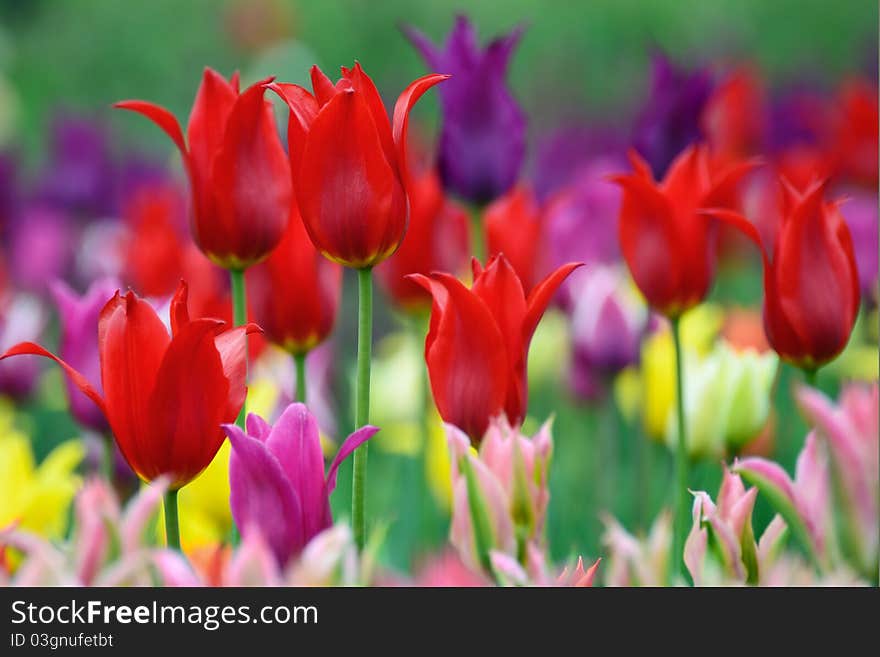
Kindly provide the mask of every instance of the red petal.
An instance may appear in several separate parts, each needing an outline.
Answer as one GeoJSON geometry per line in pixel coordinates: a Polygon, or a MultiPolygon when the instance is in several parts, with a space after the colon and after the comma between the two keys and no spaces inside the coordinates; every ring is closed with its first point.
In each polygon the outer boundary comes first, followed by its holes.
{"type": "Polygon", "coordinates": [[[847,343],[852,327],[852,319],[859,300],[852,281],[856,278],[852,249],[842,245],[838,235],[839,219],[835,219],[830,207],[822,202],[823,186],[814,186],[786,221],[779,238],[778,253],[773,263],[780,306],[795,332],[799,335],[811,358],[818,364],[826,362],[838,354],[847,343]]]}
{"type": "Polygon", "coordinates": [[[217,72],[206,66],[190,115],[187,128],[187,135],[194,169],[197,175],[198,185],[209,179],[212,161],[222,142],[228,117],[239,94],[237,88],[226,80],[217,72]]]}
{"type": "Polygon", "coordinates": [[[188,292],[188,287],[186,282],[181,280],[175,293],[171,301],[169,311],[171,327],[173,336],[178,334],[182,328],[186,326],[190,321],[187,304],[188,292]]]}
{"type": "Polygon", "coordinates": [[[407,200],[399,179],[385,156],[372,116],[361,94],[351,91],[345,91],[335,96],[323,107],[313,123],[307,138],[303,158],[308,165],[302,167],[295,190],[300,212],[313,243],[325,256],[347,266],[359,268],[376,264],[394,252],[404,236],[407,220],[407,200]]]}
{"type": "Polygon", "coordinates": [[[342,267],[320,255],[311,242],[299,215],[294,213],[282,240],[266,261],[250,268],[247,273],[248,300],[256,321],[262,326],[270,340],[292,353],[305,353],[324,340],[332,330],[341,294],[342,267]],[[279,302],[287,299],[296,301],[292,303],[279,302]]]}
{"type": "Polygon", "coordinates": [[[526,369],[526,347],[523,334],[523,324],[527,311],[526,300],[520,280],[507,258],[501,255],[492,260],[489,265],[474,282],[471,291],[483,301],[499,329],[503,339],[510,369],[513,376],[509,382],[505,405],[505,410],[511,423],[517,424],[522,421],[526,406],[527,392],[526,369]]]}
{"type": "Polygon", "coordinates": [[[444,420],[462,429],[476,442],[481,439],[491,418],[499,414],[503,408],[511,375],[502,335],[489,310],[481,299],[450,274],[436,274],[431,278],[414,274],[408,278],[426,288],[433,296],[431,323],[426,341],[425,356],[435,403],[444,420]]]}
{"type": "Polygon", "coordinates": [[[584,263],[568,263],[558,268],[536,285],[526,300],[527,309],[522,327],[523,342],[527,351],[531,339],[545,311],[558,289],[569,275],[577,268],[583,266],[584,263]]]}
{"type": "Polygon", "coordinates": [[[149,102],[137,100],[129,100],[115,103],[113,107],[136,112],[146,117],[152,121],[170,137],[179,150],[186,165],[188,158],[187,149],[179,123],[174,115],[165,108],[149,102]]]}
{"type": "Polygon", "coordinates": [[[254,333],[262,333],[261,328],[255,324],[250,323],[244,326],[231,329],[223,332],[215,338],[215,345],[220,355],[225,376],[229,382],[229,392],[224,417],[230,422],[235,420],[246,399],[247,355],[247,336],[254,333]]]}
{"type": "Polygon", "coordinates": [[[165,353],[148,401],[152,433],[150,442],[142,447],[143,469],[140,474],[150,481],[163,474],[172,476],[172,489],[185,485],[201,472],[212,460],[224,438],[220,425],[233,419],[227,416],[227,405],[229,382],[224,374],[223,364],[215,343],[215,336],[223,325],[220,320],[198,319],[187,324],[172,340],[165,353]]]}
{"type": "Polygon", "coordinates": [[[315,97],[318,103],[321,108],[325,105],[337,94],[337,90],[331,81],[320,69],[317,65],[313,65],[310,71],[311,79],[315,97]]]}
{"type": "Polygon", "coordinates": [[[679,238],[672,207],[666,197],[643,178],[633,175],[612,177],[613,181],[621,185],[624,191],[620,211],[619,234],[621,250],[636,283],[652,307],[663,312],[674,308],[679,302],[682,269],[679,238]]]}
{"type": "Polygon", "coordinates": [[[363,70],[358,61],[352,69],[343,69],[345,77],[350,80],[355,91],[362,94],[371,113],[388,162],[397,170],[398,166],[397,157],[387,111],[377,90],[372,80],[363,70]]]}
{"type": "Polygon", "coordinates": [[[64,361],[39,345],[31,342],[22,342],[11,347],[0,356],[0,361],[12,356],[23,355],[35,355],[49,358],[61,366],[66,374],[75,385],[106,415],[105,403],[99,392],[94,388],[84,376],[64,361]]]}
{"type": "Polygon", "coordinates": [[[237,100],[228,118],[223,143],[213,162],[212,182],[216,203],[215,225],[203,227],[200,240],[202,248],[215,259],[230,266],[243,267],[264,258],[279,242],[287,225],[292,195],[289,163],[277,133],[271,104],[264,100],[264,81],[248,88],[237,100]]]}
{"type": "Polygon", "coordinates": [[[290,162],[292,178],[295,185],[301,163],[307,133],[319,110],[318,103],[309,91],[302,87],[294,84],[272,83],[267,86],[284,99],[290,110],[288,125],[288,155],[290,162]]]}
{"type": "Polygon", "coordinates": [[[98,342],[100,355],[102,384],[106,408],[105,413],[121,451],[135,472],[143,476],[147,465],[143,458],[149,457],[151,444],[158,438],[152,428],[152,416],[147,406],[163,358],[170,341],[169,333],[151,305],[130,292],[123,297],[118,292],[104,307],[99,318],[98,342]]]}
{"type": "Polygon", "coordinates": [[[435,85],[450,77],[449,75],[432,74],[420,78],[412,82],[399,96],[394,107],[392,125],[394,143],[397,151],[397,164],[406,188],[410,189],[410,176],[408,168],[409,164],[407,158],[407,140],[409,112],[422,95],[429,89],[435,85]]]}

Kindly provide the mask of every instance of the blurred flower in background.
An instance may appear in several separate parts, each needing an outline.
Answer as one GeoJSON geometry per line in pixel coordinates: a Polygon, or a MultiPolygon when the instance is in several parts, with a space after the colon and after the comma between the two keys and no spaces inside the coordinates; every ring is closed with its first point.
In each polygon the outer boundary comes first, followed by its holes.
{"type": "Polygon", "coordinates": [[[712,76],[707,69],[686,70],[675,65],[665,53],[657,51],[652,55],[649,91],[644,102],[643,108],[636,121],[632,141],[633,145],[649,164],[655,177],[663,177],[673,159],[687,147],[703,139],[701,118],[713,88],[712,76]]]}
{"type": "Polygon", "coordinates": [[[508,35],[496,38],[483,49],[479,46],[475,28],[466,16],[459,15],[441,50],[419,31],[405,26],[404,31],[432,71],[453,76],[440,89],[443,117],[438,150],[438,169],[446,189],[475,205],[484,205],[508,191],[515,183],[525,155],[526,119],[506,82],[509,61],[522,35],[523,28],[516,28],[508,35]]]}
{"type": "MultiPolygon", "coordinates": [[[[53,539],[61,539],[65,534],[68,521],[68,509],[80,485],[80,480],[75,471],[84,457],[84,450],[79,441],[73,440],[62,443],[53,449],[40,463],[36,462],[29,437],[14,427],[15,415],[13,405],[0,398],[0,499],[4,500],[0,508],[0,530],[20,529],[53,539]]],[[[0,547],[4,541],[0,537],[0,547]]]]}

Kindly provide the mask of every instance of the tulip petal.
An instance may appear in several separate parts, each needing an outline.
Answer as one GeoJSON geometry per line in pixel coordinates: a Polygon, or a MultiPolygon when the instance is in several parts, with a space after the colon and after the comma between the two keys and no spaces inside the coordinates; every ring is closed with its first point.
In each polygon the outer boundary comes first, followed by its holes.
{"type": "Polygon", "coordinates": [[[679,252],[679,231],[676,224],[672,206],[666,196],[640,175],[613,176],[611,180],[623,188],[618,230],[621,250],[635,282],[648,300],[655,308],[664,312],[677,310],[672,306],[678,301],[677,296],[682,276],[682,259],[676,256],[679,252]]]}
{"type": "Polygon", "coordinates": [[[182,279],[170,303],[169,314],[172,333],[172,336],[177,335],[190,321],[188,309],[188,286],[182,279]]]}
{"type": "Polygon", "coordinates": [[[275,423],[265,444],[267,449],[279,462],[288,482],[296,492],[300,504],[302,527],[301,532],[306,541],[324,528],[326,499],[324,476],[324,463],[318,427],[315,419],[303,403],[293,403],[288,406],[275,423]]]}
{"type": "Polygon", "coordinates": [[[238,587],[249,586],[282,586],[282,574],[278,566],[275,556],[258,528],[249,532],[242,540],[241,545],[233,557],[227,569],[224,586],[234,586],[238,587]]]}
{"type": "Polygon", "coordinates": [[[247,434],[263,443],[265,443],[269,436],[273,427],[260,416],[254,413],[248,413],[246,420],[246,426],[247,434]]]}
{"type": "Polygon", "coordinates": [[[330,79],[325,75],[317,65],[313,65],[310,70],[310,74],[314,93],[316,99],[319,107],[323,108],[336,94],[337,90],[330,79]]]}
{"type": "Polygon", "coordinates": [[[49,358],[60,365],[70,380],[107,416],[106,403],[99,393],[84,376],[61,359],[37,344],[30,342],[23,342],[13,346],[0,355],[0,361],[16,355],[35,355],[49,358]]]}
{"type": "Polygon", "coordinates": [[[292,195],[290,165],[278,136],[271,104],[264,99],[264,86],[268,80],[253,85],[237,98],[227,119],[222,143],[212,162],[211,179],[216,202],[215,213],[208,219],[213,222],[209,230],[200,231],[201,248],[221,262],[230,257],[229,244],[235,244],[235,265],[244,266],[263,258],[279,243],[287,224],[292,195]],[[207,243],[208,235],[220,235],[216,243],[207,243]]]}
{"type": "Polygon", "coordinates": [[[733,470],[758,488],[761,493],[767,498],[773,508],[785,521],[809,557],[815,561],[819,559],[817,546],[798,505],[793,483],[785,471],[775,463],[759,457],[750,457],[734,462],[733,470]]]}
{"type": "Polygon", "coordinates": [[[568,263],[558,268],[536,285],[526,299],[527,309],[522,327],[523,340],[527,349],[533,335],[545,311],[556,292],[565,280],[574,270],[583,265],[583,263],[568,263]]]}
{"type": "Polygon", "coordinates": [[[209,178],[214,157],[221,145],[227,120],[239,95],[235,86],[225,80],[221,74],[206,66],[192,109],[187,126],[187,137],[189,142],[194,178],[194,193],[199,197],[209,178]]]}
{"type": "Polygon", "coordinates": [[[359,268],[376,264],[392,254],[403,238],[408,217],[406,195],[392,164],[387,160],[372,116],[362,95],[350,90],[337,94],[321,109],[308,134],[302,158],[309,165],[301,167],[295,191],[300,212],[307,230],[314,244],[325,256],[347,266],[359,268]]]}
{"type": "Polygon", "coordinates": [[[398,172],[398,160],[387,112],[377,89],[371,78],[364,72],[359,62],[355,62],[355,66],[350,69],[343,67],[342,71],[345,78],[351,81],[353,90],[358,93],[362,94],[372,115],[377,132],[388,162],[398,172]]]}
{"type": "Polygon", "coordinates": [[[223,441],[223,433],[220,429],[220,423],[234,419],[227,416],[227,403],[230,384],[224,374],[222,361],[215,345],[215,336],[224,324],[219,320],[199,319],[189,323],[172,340],[162,361],[148,404],[153,434],[148,446],[142,446],[142,450],[151,454],[140,474],[150,480],[162,474],[172,475],[171,489],[176,489],[192,480],[210,463],[223,441]]]}
{"type": "Polygon", "coordinates": [[[129,100],[115,103],[113,107],[139,113],[152,121],[170,137],[179,150],[185,163],[189,160],[186,144],[179,123],[174,115],[166,109],[153,103],[137,100],[129,100]]]}
{"type": "Polygon", "coordinates": [[[529,336],[524,336],[523,319],[527,314],[526,301],[521,282],[507,258],[502,254],[491,259],[482,274],[474,280],[471,290],[485,304],[499,329],[503,338],[511,372],[514,374],[509,383],[505,404],[505,411],[510,422],[517,425],[523,420],[527,403],[526,358],[529,336]]]}
{"type": "Polygon", "coordinates": [[[371,425],[366,425],[349,435],[340,447],[329,468],[326,479],[327,493],[332,493],[336,486],[337,472],[339,465],[362,444],[374,436],[379,430],[379,428],[371,425]]]}
{"type": "Polygon", "coordinates": [[[230,459],[230,505],[234,521],[244,537],[255,531],[259,531],[270,547],[279,563],[284,565],[292,555],[302,549],[305,540],[301,533],[301,508],[295,493],[279,462],[260,441],[247,435],[234,425],[224,424],[223,428],[230,440],[232,447],[230,459]]]}
{"type": "Polygon", "coordinates": [[[222,363],[224,375],[229,383],[228,397],[224,417],[224,421],[231,421],[237,416],[245,401],[247,392],[246,384],[247,368],[247,335],[261,332],[260,328],[252,322],[243,327],[239,327],[225,331],[215,337],[215,345],[222,363]]]}
{"type": "Polygon", "coordinates": [[[429,331],[426,339],[425,352],[434,399],[443,420],[462,428],[476,443],[482,438],[491,418],[499,414],[503,408],[511,373],[503,336],[485,303],[451,275],[437,273],[431,278],[420,275],[410,275],[409,279],[423,286],[434,297],[429,331]]]}
{"type": "Polygon", "coordinates": [[[107,418],[123,456],[135,472],[144,477],[145,457],[152,453],[152,443],[161,437],[152,430],[153,418],[149,409],[149,402],[161,364],[171,340],[166,328],[151,305],[129,291],[124,297],[118,292],[104,307],[99,318],[98,328],[102,386],[104,392],[107,418]]]}
{"type": "Polygon", "coordinates": [[[773,265],[777,271],[776,282],[781,308],[814,360],[821,363],[835,356],[846,345],[852,325],[853,310],[859,303],[855,258],[850,243],[848,249],[840,243],[836,233],[837,224],[830,209],[822,203],[823,187],[814,187],[795,209],[784,225],[780,234],[778,256],[773,265]]]}
{"type": "Polygon", "coordinates": [[[433,74],[419,78],[411,83],[399,96],[394,107],[392,124],[393,138],[397,153],[397,162],[406,190],[411,189],[411,184],[407,154],[407,146],[408,124],[410,110],[425,92],[435,85],[449,78],[449,75],[433,74]]]}
{"type": "Polygon", "coordinates": [[[288,154],[293,181],[298,179],[307,133],[319,111],[319,106],[314,96],[306,89],[298,85],[272,82],[267,86],[281,97],[287,104],[290,112],[288,123],[288,154]]]}
{"type": "Polygon", "coordinates": [[[134,499],[129,501],[119,524],[119,535],[123,553],[132,553],[139,549],[143,544],[145,532],[159,506],[168,487],[168,477],[161,477],[148,485],[143,487],[134,499]]]}

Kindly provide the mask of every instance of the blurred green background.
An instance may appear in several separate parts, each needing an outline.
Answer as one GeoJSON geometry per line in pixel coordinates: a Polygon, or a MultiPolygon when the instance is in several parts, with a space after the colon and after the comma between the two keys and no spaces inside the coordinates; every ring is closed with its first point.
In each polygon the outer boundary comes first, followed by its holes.
{"type": "MultiPolygon", "coordinates": [[[[111,0],[0,0],[0,81],[5,81],[1,141],[18,149],[30,166],[36,166],[43,154],[49,120],[60,108],[108,120],[120,148],[135,146],[163,157],[172,155],[169,145],[149,123],[110,112],[110,103],[135,96],[163,104],[183,119],[187,114],[205,64],[228,74],[240,68],[246,82],[271,73],[286,81],[305,82],[311,63],[329,71],[359,59],[389,100],[425,67],[398,30],[402,22],[414,25],[436,40],[443,38],[463,3],[438,1],[415,3],[405,0],[337,0],[244,3],[209,0],[122,2],[111,0]]],[[[588,2],[548,2],[544,0],[471,0],[466,9],[486,39],[522,23],[528,27],[510,68],[511,84],[530,120],[531,142],[563,120],[584,116],[626,122],[644,97],[650,51],[658,47],[692,66],[721,62],[754,61],[774,86],[806,82],[829,86],[849,72],[876,70],[878,8],[875,0],[713,0],[592,0],[588,2]]],[[[529,416],[540,420],[554,414],[556,444],[548,531],[553,558],[563,559],[580,552],[593,557],[599,554],[595,472],[608,465],[600,456],[599,435],[610,431],[619,460],[607,506],[634,527],[644,527],[666,501],[671,458],[663,447],[652,444],[653,491],[647,495],[635,485],[635,446],[641,438],[639,427],[626,425],[611,403],[598,411],[573,404],[561,373],[556,380],[533,386],[529,416]]],[[[371,451],[369,503],[372,517],[391,519],[382,559],[402,567],[426,548],[443,544],[447,525],[442,513],[413,514],[411,488],[423,485],[409,458],[375,450],[371,451]]],[[[790,402],[790,383],[798,375],[784,368],[776,391],[782,464],[790,468],[806,429],[790,402]]],[[[723,271],[712,300],[754,305],[760,302],[760,268],[723,271]]],[[[352,281],[348,281],[337,337],[341,374],[349,372],[354,353],[352,281]]],[[[37,418],[38,453],[76,431],[61,408],[37,418]]],[[[721,474],[717,462],[699,465],[691,485],[715,492],[721,474]]],[[[345,465],[333,503],[338,513],[347,514],[350,464],[345,465]]],[[[376,314],[379,335],[398,325],[381,299],[376,314]]],[[[429,99],[416,110],[423,118],[436,115],[436,99],[429,99]]],[[[756,532],[770,518],[768,507],[759,501],[756,532]]],[[[339,381],[340,410],[348,410],[345,376],[339,381]]],[[[351,427],[350,413],[341,419],[342,431],[351,427]]]]}

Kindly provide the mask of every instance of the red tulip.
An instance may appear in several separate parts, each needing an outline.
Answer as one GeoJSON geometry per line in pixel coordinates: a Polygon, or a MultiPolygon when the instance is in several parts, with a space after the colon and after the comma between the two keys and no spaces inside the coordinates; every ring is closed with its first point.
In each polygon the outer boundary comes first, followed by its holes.
{"type": "Polygon", "coordinates": [[[840,213],[839,202],[825,202],[823,198],[825,183],[815,183],[802,194],[782,179],[780,186],[780,221],[775,231],[761,232],[743,216],[730,210],[718,209],[705,212],[736,226],[760,247],[764,264],[764,297],[763,320],[767,340],[781,358],[801,368],[813,370],[836,357],[846,346],[858,312],[860,300],[860,288],[853,246],[848,227],[840,213]]]}
{"type": "Polygon", "coordinates": [[[271,104],[264,99],[265,86],[272,78],[256,83],[240,94],[237,74],[228,82],[211,68],[206,68],[189,120],[186,143],[176,118],[167,110],[154,104],[137,100],[119,102],[114,106],[141,113],[158,125],[172,140],[180,151],[190,180],[192,195],[192,231],[196,244],[215,263],[228,269],[243,269],[267,256],[280,240],[287,223],[292,193],[287,158],[277,133],[271,104]]]}
{"type": "Polygon", "coordinates": [[[223,271],[205,257],[186,234],[181,224],[183,208],[182,192],[176,187],[164,184],[151,185],[137,190],[124,204],[122,214],[130,232],[123,244],[124,279],[139,293],[149,297],[167,297],[175,293],[181,279],[188,281],[188,306],[196,317],[215,317],[231,321],[228,283],[223,271]]]}
{"type": "Polygon", "coordinates": [[[225,438],[220,424],[233,422],[245,400],[246,334],[260,330],[254,325],[225,330],[226,323],[213,319],[189,319],[187,307],[187,286],[182,281],[170,307],[172,332],[171,336],[151,305],[130,291],[124,296],[117,292],[101,311],[98,326],[98,340],[103,398],[84,376],[57,357],[38,345],[27,342],[16,345],[5,352],[0,359],[23,354],[40,355],[56,361],[79,389],[96,404],[106,417],[122,453],[133,470],[147,482],[168,474],[173,489],[180,488],[196,477],[211,461],[225,438]]]}
{"type": "Polygon", "coordinates": [[[297,203],[307,231],[317,249],[328,258],[349,267],[366,268],[374,266],[394,253],[402,241],[407,227],[408,215],[407,191],[410,186],[406,154],[408,116],[412,107],[426,90],[449,76],[429,75],[414,81],[399,97],[394,109],[393,125],[389,120],[378,92],[372,81],[356,62],[354,68],[342,68],[343,77],[335,85],[315,66],[311,70],[314,93],[294,84],[274,84],[269,86],[286,100],[290,109],[288,132],[290,166],[297,203]]]}
{"type": "Polygon", "coordinates": [[[425,346],[425,356],[435,402],[442,418],[466,432],[474,442],[479,442],[492,418],[504,412],[512,425],[519,425],[525,417],[527,405],[527,357],[531,338],[548,304],[562,282],[579,264],[571,263],[560,267],[537,285],[527,297],[513,268],[505,256],[500,255],[490,259],[484,271],[474,259],[474,282],[470,290],[449,273],[433,273],[430,277],[419,274],[409,276],[433,295],[431,320],[425,346]]]}
{"type": "Polygon", "coordinates": [[[503,253],[513,267],[522,283],[526,295],[537,281],[541,249],[542,221],[541,210],[532,190],[523,186],[518,186],[494,202],[486,209],[485,218],[487,237],[487,246],[489,257],[503,253]]]}
{"type": "Polygon", "coordinates": [[[467,267],[470,252],[468,215],[462,207],[445,196],[439,177],[434,171],[427,171],[413,179],[410,191],[410,223],[403,241],[398,251],[377,268],[379,279],[390,296],[402,309],[415,311],[430,307],[432,296],[419,285],[405,278],[408,274],[418,273],[427,274],[433,271],[444,271],[459,272],[467,267]]]}
{"type": "Polygon", "coordinates": [[[737,183],[754,166],[753,162],[739,163],[721,168],[712,167],[707,150],[700,145],[689,147],[672,161],[663,182],[654,182],[649,165],[633,151],[629,155],[635,172],[611,178],[624,189],[620,213],[619,235],[622,252],[636,283],[652,307],[672,319],[701,302],[709,291],[714,276],[715,258],[715,225],[697,214],[702,207],[735,207],[737,203],[737,183]]]}
{"type": "Polygon", "coordinates": [[[713,157],[719,162],[733,162],[738,159],[757,153],[764,135],[767,112],[766,94],[762,80],[751,67],[745,66],[735,70],[720,84],[714,89],[707,102],[701,117],[703,131],[712,147],[713,157]]]}
{"type": "Polygon", "coordinates": [[[249,269],[247,273],[248,297],[253,317],[271,341],[293,354],[305,354],[327,338],[333,327],[341,294],[342,267],[322,257],[313,246],[294,207],[287,230],[279,245],[266,261],[249,269]]]}

